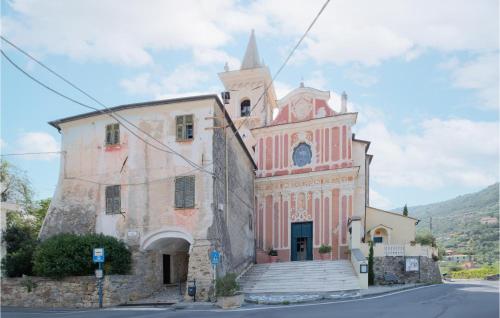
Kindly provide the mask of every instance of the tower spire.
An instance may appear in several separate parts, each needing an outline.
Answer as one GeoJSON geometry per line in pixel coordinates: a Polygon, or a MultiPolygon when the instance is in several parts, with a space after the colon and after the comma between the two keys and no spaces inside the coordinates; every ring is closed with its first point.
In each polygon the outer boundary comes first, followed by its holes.
{"type": "Polygon", "coordinates": [[[241,66],[241,69],[248,69],[257,68],[261,67],[261,64],[255,37],[255,33],[253,29],[252,29],[249,41],[246,50],[241,66]]]}

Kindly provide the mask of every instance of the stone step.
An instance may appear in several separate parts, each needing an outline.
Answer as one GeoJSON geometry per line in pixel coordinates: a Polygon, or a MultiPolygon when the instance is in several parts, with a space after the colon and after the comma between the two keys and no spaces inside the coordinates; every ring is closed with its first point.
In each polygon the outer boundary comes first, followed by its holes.
{"type": "Polygon", "coordinates": [[[311,261],[262,264],[255,265],[251,268],[240,278],[239,283],[242,290],[246,294],[269,293],[304,293],[346,291],[351,290],[359,290],[359,286],[358,279],[350,262],[346,260],[338,261],[311,261]]]}

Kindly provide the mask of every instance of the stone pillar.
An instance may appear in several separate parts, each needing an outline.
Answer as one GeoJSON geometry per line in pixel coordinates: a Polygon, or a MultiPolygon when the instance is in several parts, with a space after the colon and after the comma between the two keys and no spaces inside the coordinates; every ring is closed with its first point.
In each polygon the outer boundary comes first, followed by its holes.
{"type": "MultiPolygon", "coordinates": [[[[213,272],[210,257],[211,243],[207,240],[196,240],[190,250],[188,269],[187,286],[191,286],[193,281],[196,280],[197,291],[196,294],[196,300],[209,300],[209,297],[213,296],[213,288],[212,284],[213,276],[213,272]]],[[[185,300],[192,300],[192,297],[188,296],[187,289],[186,289],[185,300]]]]}
{"type": "Polygon", "coordinates": [[[352,216],[350,224],[350,241],[349,243],[351,251],[353,249],[359,249],[361,245],[361,218],[358,216],[352,216]]]}

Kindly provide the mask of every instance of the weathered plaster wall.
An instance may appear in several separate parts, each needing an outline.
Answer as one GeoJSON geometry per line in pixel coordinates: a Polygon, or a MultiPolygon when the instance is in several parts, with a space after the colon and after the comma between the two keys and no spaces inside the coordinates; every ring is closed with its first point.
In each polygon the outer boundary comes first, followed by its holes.
{"type": "MultiPolygon", "coordinates": [[[[254,183],[254,168],[253,163],[230,128],[228,128],[225,137],[223,129],[217,129],[214,133],[213,145],[214,169],[215,173],[213,198],[214,216],[214,221],[209,230],[209,237],[213,238],[214,247],[222,251],[221,266],[218,267],[218,275],[223,275],[228,272],[239,273],[254,260],[255,248],[254,250],[253,213],[254,183]],[[227,182],[228,188],[227,197],[228,201],[226,205],[226,140],[227,142],[227,182]]],[[[215,113],[217,118],[225,118],[221,109],[216,108],[215,113]]],[[[224,122],[218,119],[213,122],[215,126],[223,126],[224,122]]]]}
{"type": "MultiPolygon", "coordinates": [[[[23,278],[2,278],[1,293],[1,300],[2,306],[33,307],[52,307],[57,308],[61,307],[82,308],[98,307],[97,279],[93,276],[80,276],[76,277],[68,277],[61,280],[54,280],[46,278],[34,277],[29,278],[35,285],[30,293],[25,284],[22,283],[23,278]]],[[[105,277],[103,287],[103,306],[112,306],[143,298],[149,296],[153,291],[148,284],[141,276],[129,275],[110,275],[105,277]]]]}
{"type": "Polygon", "coordinates": [[[409,283],[437,283],[441,282],[441,275],[439,269],[438,262],[428,257],[420,257],[420,272],[405,272],[405,256],[387,256],[383,257],[374,257],[375,284],[384,284],[383,275],[387,273],[391,273],[397,276],[400,282],[409,283]]]}
{"type": "Polygon", "coordinates": [[[210,248],[208,229],[213,222],[213,180],[211,175],[213,158],[212,142],[213,130],[207,129],[213,126],[214,109],[218,108],[214,98],[131,108],[119,111],[120,115],[197,165],[203,166],[206,172],[192,167],[183,158],[159,149],[167,149],[142,133],[134,131],[155,146],[148,145],[121,126],[120,131],[120,145],[105,146],[105,125],[116,122],[107,115],[97,115],[60,124],[62,137],[62,150],[66,152],[61,158],[61,169],[57,189],[40,235],[42,239],[61,232],[87,233],[96,232],[114,236],[125,241],[133,251],[133,273],[142,276],[148,283],[149,289],[157,289],[163,284],[162,263],[162,254],[174,255],[190,251],[189,265],[187,257],[177,258],[173,267],[186,266],[185,270],[172,274],[173,279],[187,277],[208,283],[198,291],[208,290],[212,276],[208,256],[210,248]],[[175,209],[175,178],[182,175],[195,175],[195,208],[175,209]],[[105,213],[105,189],[107,185],[121,185],[121,214],[111,215],[105,213]],[[176,116],[192,114],[194,119],[194,139],[187,141],[176,141],[176,116]]]}

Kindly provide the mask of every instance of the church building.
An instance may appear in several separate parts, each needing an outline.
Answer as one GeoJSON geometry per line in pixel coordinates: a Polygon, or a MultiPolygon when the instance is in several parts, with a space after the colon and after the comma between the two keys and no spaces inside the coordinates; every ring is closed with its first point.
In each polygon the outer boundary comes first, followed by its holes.
{"type": "Polygon", "coordinates": [[[347,111],[347,95],[343,93],[340,111],[336,112],[329,106],[330,93],[301,85],[277,101],[269,70],[260,60],[254,34],[252,33],[240,70],[228,71],[218,74],[231,96],[228,110],[234,123],[242,123],[241,133],[248,147],[254,150],[254,159],[257,165],[255,185],[255,225],[257,262],[266,262],[269,250],[276,250],[280,261],[312,260],[321,258],[318,252],[320,245],[332,246],[332,251],[327,259],[344,259],[348,257],[348,220],[354,216],[364,219],[369,193],[368,189],[369,167],[372,156],[367,153],[370,142],[354,138],[352,127],[356,124],[357,113],[347,111]]]}
{"type": "MultiPolygon", "coordinates": [[[[225,88],[221,98],[216,94],[123,105],[61,119],[49,123],[61,133],[62,154],[58,184],[40,234],[41,240],[59,233],[102,233],[122,239],[129,246],[133,260],[132,273],[153,292],[170,284],[197,280],[197,298],[207,299],[213,292],[213,277],[231,272],[239,274],[249,273],[260,264],[271,262],[320,261],[342,264],[320,280],[333,276],[336,283],[347,272],[352,272],[350,289],[367,288],[367,269],[368,242],[375,242],[375,257],[381,257],[382,270],[389,263],[401,271],[400,263],[411,257],[430,259],[435,251],[421,247],[414,242],[417,219],[370,207],[369,183],[372,155],[368,153],[370,142],[355,138],[353,128],[357,120],[357,113],[348,110],[346,93],[342,94],[340,105],[330,105],[330,93],[301,84],[281,99],[277,99],[270,71],[260,58],[253,30],[240,69],[232,70],[226,65],[218,75],[225,88]],[[214,250],[220,252],[220,262],[215,268],[208,257],[214,250]],[[394,257],[388,262],[382,258],[394,257]]],[[[336,288],[334,282],[324,288],[336,288]]]]}

